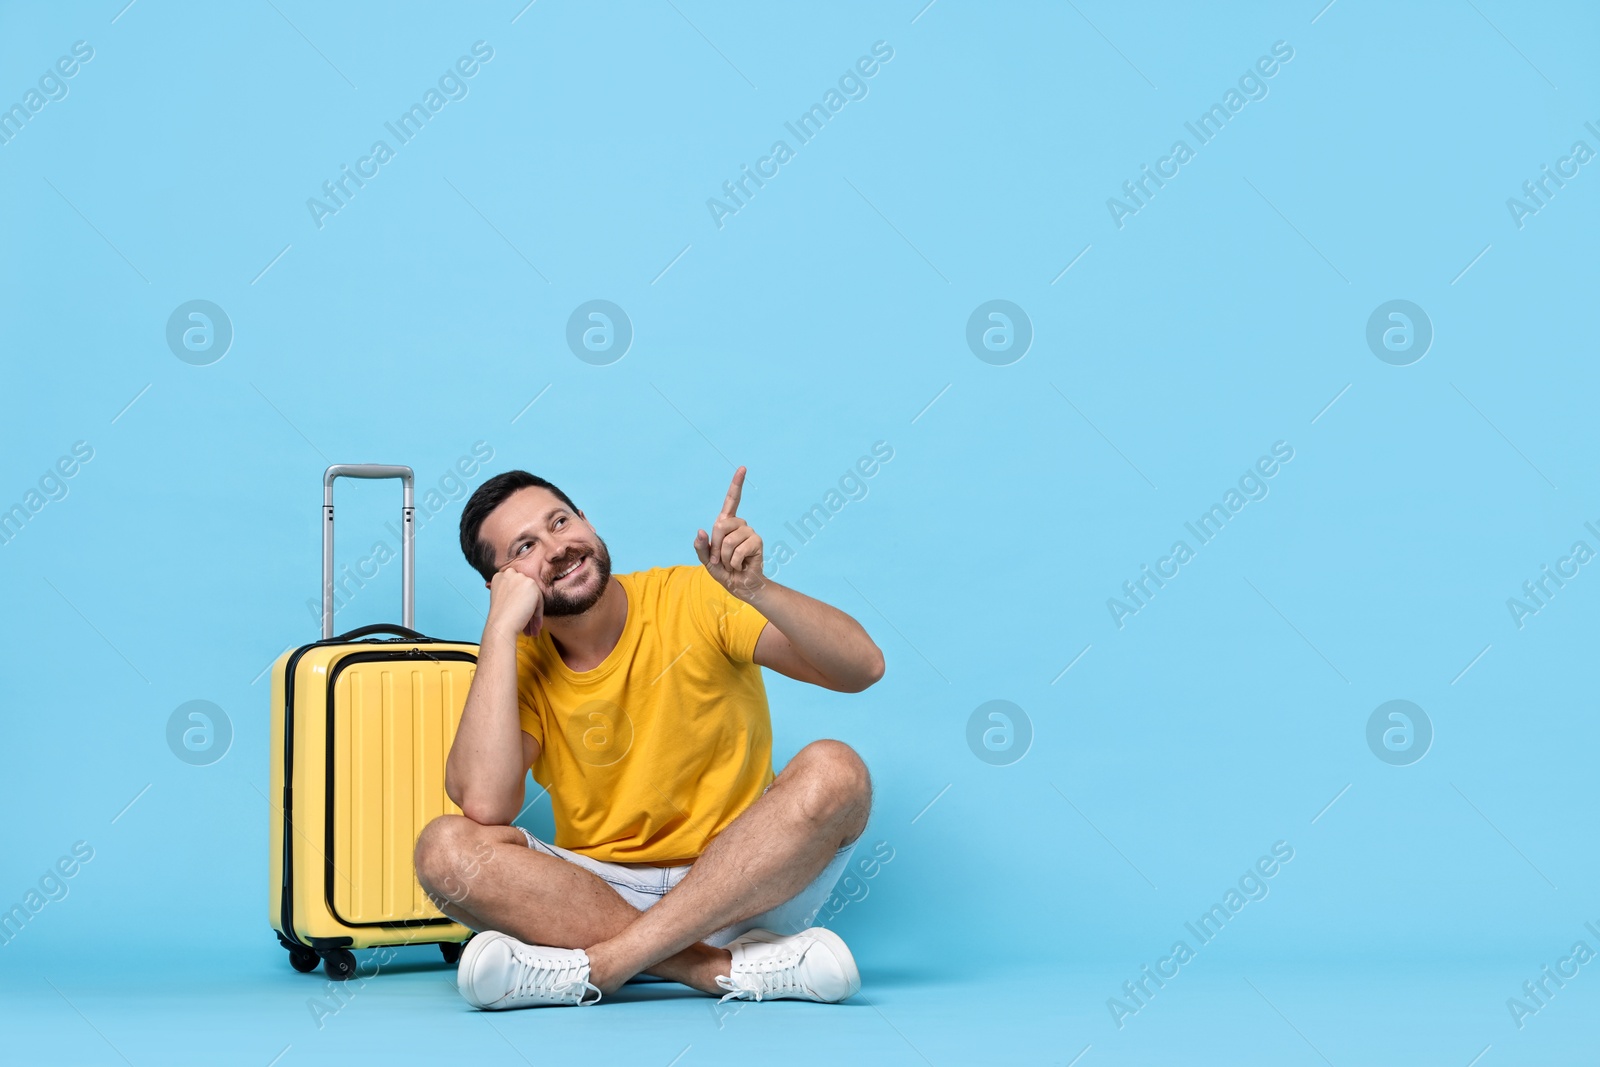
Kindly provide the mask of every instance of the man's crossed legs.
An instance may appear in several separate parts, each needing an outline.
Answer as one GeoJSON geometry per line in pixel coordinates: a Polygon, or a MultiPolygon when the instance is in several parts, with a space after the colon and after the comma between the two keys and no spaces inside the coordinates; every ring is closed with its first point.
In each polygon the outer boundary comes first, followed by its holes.
{"type": "Polygon", "coordinates": [[[681,881],[645,912],[636,910],[602,879],[578,865],[530,849],[518,827],[481,825],[461,816],[442,816],[425,827],[414,853],[419,881],[447,915],[477,931],[500,931],[528,945],[583,951],[571,959],[587,958],[587,982],[607,995],[641,972],[672,980],[716,996],[725,992],[732,969],[733,952],[705,944],[702,938],[769,910],[797,895],[823,870],[840,847],[853,841],[865,830],[872,792],[866,767],[852,749],[838,741],[817,741],[799,751],[764,794],[717,836],[681,881]]]}

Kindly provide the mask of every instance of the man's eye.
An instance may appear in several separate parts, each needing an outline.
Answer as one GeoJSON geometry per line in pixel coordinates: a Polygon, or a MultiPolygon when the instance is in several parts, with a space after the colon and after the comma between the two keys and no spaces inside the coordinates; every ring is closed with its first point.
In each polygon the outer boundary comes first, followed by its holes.
{"type": "Polygon", "coordinates": [[[527,549],[531,547],[531,542],[524,542],[517,550],[517,555],[523,554],[527,549]]]}

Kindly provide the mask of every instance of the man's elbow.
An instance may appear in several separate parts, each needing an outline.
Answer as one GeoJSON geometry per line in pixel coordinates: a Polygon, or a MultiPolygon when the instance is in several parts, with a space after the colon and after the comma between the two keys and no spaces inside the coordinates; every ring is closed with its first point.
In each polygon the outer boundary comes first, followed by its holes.
{"type": "Polygon", "coordinates": [[[473,804],[476,800],[469,800],[466,789],[450,773],[447,765],[444,786],[446,795],[449,801],[470,818],[474,817],[468,813],[469,804],[473,804]]]}
{"type": "Polygon", "coordinates": [[[854,684],[841,687],[841,691],[852,693],[862,692],[881,679],[885,671],[885,663],[881,651],[874,647],[872,658],[854,684]]]}
{"type": "Polygon", "coordinates": [[[509,798],[492,796],[485,793],[464,788],[451,789],[447,782],[446,792],[450,799],[461,811],[462,815],[476,823],[486,826],[510,824],[520,809],[520,803],[510,803],[509,798]]]}
{"type": "Polygon", "coordinates": [[[474,822],[484,826],[509,825],[518,812],[515,806],[509,807],[504,804],[490,800],[482,800],[468,793],[458,804],[463,815],[474,822]]]}

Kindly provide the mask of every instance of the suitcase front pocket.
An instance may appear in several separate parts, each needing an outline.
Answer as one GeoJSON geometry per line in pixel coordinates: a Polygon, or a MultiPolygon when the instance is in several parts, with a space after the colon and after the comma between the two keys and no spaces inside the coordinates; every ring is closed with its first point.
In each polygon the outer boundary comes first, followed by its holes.
{"type": "Polygon", "coordinates": [[[422,652],[414,649],[356,653],[345,657],[331,670],[328,682],[326,842],[324,856],[324,891],[331,916],[349,927],[421,927],[452,924],[432,904],[416,879],[411,855],[423,827],[437,815],[461,813],[444,791],[444,766],[477,661],[469,652],[422,652]]]}

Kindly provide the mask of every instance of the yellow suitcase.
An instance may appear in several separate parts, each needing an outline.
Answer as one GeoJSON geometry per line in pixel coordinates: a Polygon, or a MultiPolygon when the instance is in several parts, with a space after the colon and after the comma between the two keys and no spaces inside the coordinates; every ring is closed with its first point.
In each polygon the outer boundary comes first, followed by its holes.
{"type": "Polygon", "coordinates": [[[269,920],[296,971],[309,972],[321,962],[328,977],[341,981],[357,974],[353,949],[437,943],[447,963],[455,963],[472,931],[441,914],[418,883],[411,858],[420,830],[437,815],[461,812],[444,793],[444,767],[477,663],[477,644],[430,639],[414,630],[413,471],[404,465],[330,465],[324,474],[323,567],[323,639],[282,653],[272,668],[270,871],[269,920]],[[375,624],[334,637],[333,486],[338,477],[399,478],[403,484],[402,539],[402,625],[375,624]]]}

